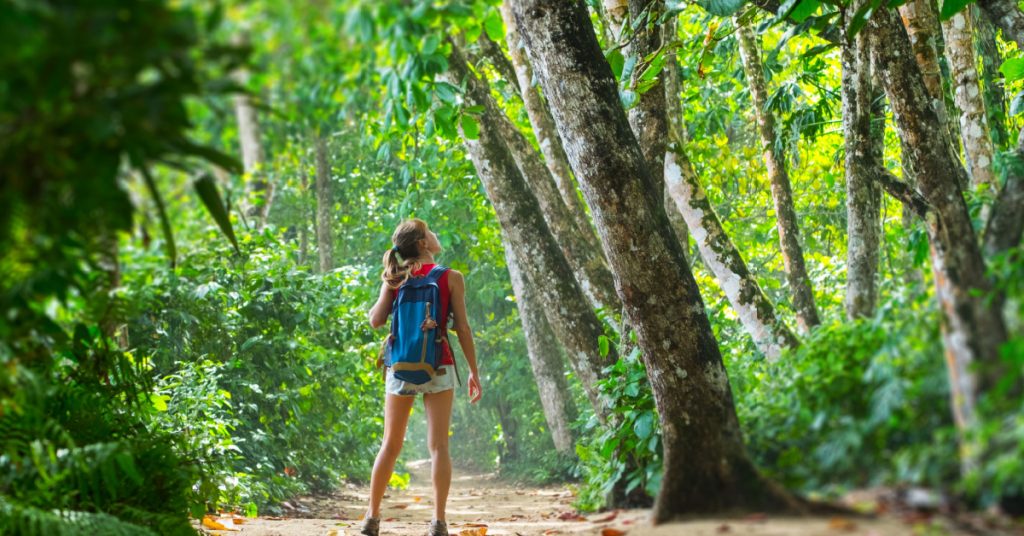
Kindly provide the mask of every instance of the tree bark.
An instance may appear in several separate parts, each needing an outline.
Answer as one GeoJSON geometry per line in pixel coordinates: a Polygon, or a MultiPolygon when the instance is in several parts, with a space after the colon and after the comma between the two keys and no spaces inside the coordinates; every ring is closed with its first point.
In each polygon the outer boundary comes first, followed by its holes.
{"type": "Polygon", "coordinates": [[[1017,246],[1021,243],[1022,231],[1024,231],[1024,128],[1018,136],[1017,147],[1011,158],[1007,158],[1006,171],[1006,183],[993,205],[992,212],[986,227],[984,237],[986,255],[997,255],[1017,246]]]}
{"type": "Polygon", "coordinates": [[[981,75],[982,91],[988,124],[993,143],[997,149],[1006,149],[1011,142],[1006,123],[1006,97],[1001,75],[998,70],[1002,62],[1002,56],[999,49],[996,37],[996,29],[985,13],[976,4],[972,4],[970,8],[975,27],[975,46],[981,58],[982,68],[981,75]]]}
{"type": "Polygon", "coordinates": [[[603,326],[593,310],[543,216],[537,199],[527,184],[499,126],[493,123],[497,119],[507,120],[491,98],[486,84],[470,72],[458,48],[454,46],[449,61],[449,71],[444,76],[457,87],[466,82],[465,100],[468,105],[484,106],[478,139],[464,138],[464,143],[483,184],[518,264],[525,272],[529,282],[537,291],[538,298],[550,325],[566,349],[571,364],[598,416],[606,420],[609,412],[601,400],[597,385],[603,369],[618,359],[614,347],[605,356],[601,355],[598,339],[603,333],[603,326]]]}
{"type": "Polygon", "coordinates": [[[948,20],[942,23],[946,55],[953,81],[954,102],[959,110],[959,128],[966,163],[972,186],[976,189],[983,185],[994,189],[998,188],[998,181],[994,172],[993,144],[990,136],[983,97],[980,87],[977,66],[977,56],[973,42],[973,24],[970,9],[963,9],[948,20]]]}
{"type": "MultiPolygon", "coordinates": [[[[515,69],[508,56],[505,55],[499,44],[493,41],[484,31],[479,38],[477,43],[483,56],[519,96],[522,97],[521,87],[518,83],[518,76],[515,69]]],[[[509,41],[509,48],[511,49],[513,45],[509,41]]]]}
{"type": "Polygon", "coordinates": [[[946,102],[941,69],[939,65],[938,57],[940,28],[937,14],[931,0],[909,0],[898,8],[902,20],[908,34],[912,49],[930,97],[930,101],[941,123],[949,134],[951,143],[956,139],[946,102]]]}
{"type": "Polygon", "coordinates": [[[872,93],[869,53],[864,33],[860,32],[851,40],[845,40],[841,47],[842,75],[842,110],[844,137],[848,243],[847,252],[847,279],[845,303],[847,317],[851,319],[873,316],[877,297],[876,281],[879,261],[880,217],[880,190],[873,175],[883,164],[876,151],[875,137],[872,133],[872,93]]]}
{"type": "Polygon", "coordinates": [[[979,0],[978,5],[986,14],[992,23],[1001,30],[1005,40],[1015,42],[1020,49],[1024,49],[1024,15],[1015,1],[1011,0],[979,0]]]}
{"type": "MultiPolygon", "coordinates": [[[[676,53],[673,51],[667,59],[663,72],[664,77],[665,107],[667,138],[681,149],[686,146],[687,138],[680,98],[680,76],[676,53]]],[[[673,229],[685,252],[689,254],[689,232],[684,218],[669,191],[669,185],[666,179],[663,195],[665,209],[673,229]]],[[[676,39],[676,23],[677,17],[672,17],[664,23],[663,32],[663,42],[670,43],[676,39]]],[[[668,174],[668,154],[666,145],[664,168],[662,172],[665,178],[668,174]]]]}
{"type": "Polygon", "coordinates": [[[777,228],[788,283],[792,293],[794,310],[797,316],[799,330],[804,333],[820,323],[810,279],[807,272],[800,240],[790,181],[786,165],[786,154],[777,141],[776,122],[774,115],[767,108],[767,87],[756,36],[752,28],[737,16],[733,18],[737,29],[737,37],[745,74],[748,82],[764,158],[771,185],[771,189],[775,207],[777,228]]]}
{"type": "Polygon", "coordinates": [[[521,38],[508,4],[507,0],[501,4],[500,10],[506,27],[506,38],[520,93],[535,136],[542,152],[545,163],[572,218],[583,234],[595,244],[596,236],[579,193],[560,139],[557,134],[547,105],[533,84],[533,72],[521,43],[521,38]]]}
{"type": "Polygon", "coordinates": [[[300,239],[299,264],[305,264],[309,256],[308,253],[309,246],[308,233],[308,224],[310,219],[309,210],[308,195],[309,187],[308,172],[304,169],[301,175],[301,189],[300,193],[301,213],[302,220],[299,226],[300,239]]]}
{"type": "MultiPolygon", "coordinates": [[[[538,202],[545,220],[553,236],[573,270],[577,280],[593,307],[617,310],[622,306],[615,293],[612,275],[599,249],[595,247],[596,235],[586,236],[575,224],[560,196],[548,169],[543,164],[540,156],[522,133],[500,109],[492,97],[487,82],[471,74],[464,62],[452,67],[454,73],[466,72],[465,82],[474,86],[476,93],[489,103],[482,115],[482,120],[494,126],[514,158],[522,176],[538,202]]],[[[457,45],[453,44],[453,54],[450,61],[459,62],[464,57],[457,45]]]]}
{"type": "MultiPolygon", "coordinates": [[[[664,74],[660,74],[653,85],[640,95],[637,104],[627,112],[628,121],[645,157],[654,182],[653,186],[661,201],[664,191],[664,164],[666,153],[668,133],[666,100],[664,74]]],[[[654,54],[663,47],[662,25],[659,20],[666,9],[663,0],[629,0],[629,11],[631,20],[644,15],[646,22],[636,29],[630,44],[626,49],[626,56],[638,56],[638,66],[644,65],[644,58],[654,54]]],[[[639,84],[642,69],[638,68],[633,71],[631,85],[639,84]]]]}
{"type": "Polygon", "coordinates": [[[331,170],[326,139],[319,133],[316,139],[316,189],[317,211],[317,241],[319,256],[319,267],[321,272],[326,272],[334,269],[333,250],[333,226],[332,222],[333,192],[331,181],[331,170]]]}
{"type": "MultiPolygon", "coordinates": [[[[526,341],[531,367],[538,390],[545,417],[555,448],[559,452],[568,454],[573,452],[574,442],[571,425],[575,417],[575,409],[564,373],[563,358],[560,345],[545,316],[542,308],[509,247],[505,249],[505,258],[517,304],[518,311],[524,337],[526,341]]],[[[508,237],[503,237],[503,243],[509,243],[508,237]]]]}
{"type": "Polygon", "coordinates": [[[677,240],[667,238],[668,219],[653,187],[653,180],[620,104],[616,82],[597,42],[583,2],[550,2],[546,0],[521,0],[513,3],[513,11],[541,86],[551,105],[551,111],[571,164],[591,210],[630,325],[634,327],[659,414],[664,448],[664,479],[654,510],[655,522],[663,522],[682,515],[745,508],[767,511],[799,508],[789,496],[759,475],[745,451],[727,375],[698,290],[677,240]]]}
{"type": "MultiPolygon", "coordinates": [[[[245,210],[249,217],[254,219],[256,229],[261,229],[266,221],[273,198],[274,190],[273,184],[267,180],[263,167],[265,163],[265,155],[261,144],[259,124],[256,110],[248,94],[238,94],[233,99],[238,128],[238,134],[241,150],[244,170],[249,180],[249,192],[257,197],[257,203],[245,210]]],[[[247,75],[243,72],[235,75],[243,84],[247,75]]]]}
{"type": "Polygon", "coordinates": [[[752,338],[757,348],[770,360],[777,360],[783,349],[796,346],[799,342],[782,320],[777,317],[774,306],[765,294],[722,226],[702,187],[695,171],[684,151],[677,146],[666,154],[665,177],[669,195],[691,230],[703,262],[712,272],[744,327],[752,338]]]}
{"type": "Polygon", "coordinates": [[[868,23],[872,63],[883,81],[904,150],[904,163],[927,206],[924,221],[931,248],[931,260],[938,299],[943,311],[943,331],[950,377],[953,414],[959,428],[963,430],[977,422],[975,405],[978,393],[995,385],[1000,372],[998,348],[1007,338],[999,303],[990,303],[992,287],[985,275],[985,267],[960,188],[966,180],[966,172],[946,139],[936,133],[944,132],[932,106],[917,64],[911,60],[910,43],[903,27],[890,10],[878,10],[868,23]]]}

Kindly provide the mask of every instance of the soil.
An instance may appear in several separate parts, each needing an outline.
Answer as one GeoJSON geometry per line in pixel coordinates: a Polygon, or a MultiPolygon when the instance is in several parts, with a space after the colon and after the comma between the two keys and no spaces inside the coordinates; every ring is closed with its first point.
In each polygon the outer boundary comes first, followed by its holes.
{"type": "MultiPolygon", "coordinates": [[[[755,535],[760,536],[804,535],[813,536],[910,536],[925,535],[1024,534],[1019,524],[977,515],[966,521],[889,508],[882,503],[876,493],[851,494],[845,502],[854,509],[884,512],[876,516],[783,518],[754,514],[741,518],[714,518],[651,526],[648,510],[620,510],[584,515],[573,509],[573,492],[565,487],[528,487],[500,480],[493,475],[462,473],[456,470],[448,503],[447,516],[451,535],[476,536],[550,535],[653,536],[755,535]]],[[[286,504],[291,515],[284,517],[263,517],[242,520],[236,516],[222,516],[217,520],[235,531],[205,530],[210,534],[250,536],[339,536],[359,534],[360,519],[366,508],[368,488],[349,485],[340,492],[328,497],[306,497],[286,504]]],[[[429,460],[406,464],[412,478],[406,490],[388,490],[382,509],[381,535],[423,535],[432,516],[432,489],[430,485],[429,460]]]]}

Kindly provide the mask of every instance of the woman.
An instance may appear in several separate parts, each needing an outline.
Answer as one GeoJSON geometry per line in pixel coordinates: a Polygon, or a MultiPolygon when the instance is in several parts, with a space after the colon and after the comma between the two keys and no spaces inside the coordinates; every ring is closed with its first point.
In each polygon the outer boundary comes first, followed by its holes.
{"type": "MultiPolygon", "coordinates": [[[[454,357],[448,344],[447,337],[443,337],[441,365],[431,381],[420,385],[404,382],[395,378],[390,368],[386,375],[385,429],[381,447],[372,470],[369,506],[361,531],[362,535],[377,536],[379,532],[381,501],[403,443],[409,416],[416,395],[422,393],[428,422],[428,445],[431,453],[434,496],[434,514],[428,532],[428,536],[448,536],[445,510],[451,479],[451,463],[448,448],[448,441],[455,384],[454,357]]],[[[369,313],[370,324],[375,329],[385,325],[391,312],[396,290],[411,277],[423,277],[436,265],[433,257],[442,250],[437,237],[421,219],[410,219],[400,224],[392,235],[393,247],[384,254],[382,280],[379,298],[369,313]]],[[[446,333],[449,314],[453,317],[455,331],[469,366],[468,391],[472,404],[482,396],[471,329],[467,317],[465,303],[465,285],[463,275],[455,270],[448,270],[438,280],[440,295],[440,333],[446,333]]]]}

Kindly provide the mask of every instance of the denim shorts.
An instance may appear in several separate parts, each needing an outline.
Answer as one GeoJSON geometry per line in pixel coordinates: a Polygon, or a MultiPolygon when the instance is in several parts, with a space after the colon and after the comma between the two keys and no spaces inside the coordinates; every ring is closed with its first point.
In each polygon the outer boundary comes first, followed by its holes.
{"type": "Polygon", "coordinates": [[[389,367],[387,370],[385,382],[385,390],[387,394],[403,396],[414,396],[418,394],[432,394],[454,389],[456,380],[456,373],[453,365],[443,365],[438,369],[431,381],[423,384],[415,384],[403,381],[394,377],[393,370],[389,367]]]}

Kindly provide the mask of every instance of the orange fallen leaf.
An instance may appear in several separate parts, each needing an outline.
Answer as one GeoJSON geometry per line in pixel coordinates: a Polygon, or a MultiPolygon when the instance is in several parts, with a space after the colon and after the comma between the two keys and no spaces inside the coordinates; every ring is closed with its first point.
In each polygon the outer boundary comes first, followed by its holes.
{"type": "Polygon", "coordinates": [[[848,519],[840,517],[833,517],[829,522],[829,528],[835,530],[849,531],[853,531],[857,528],[855,523],[848,519]]]}
{"type": "Polygon", "coordinates": [[[621,530],[610,528],[603,528],[601,532],[601,536],[622,536],[626,534],[626,532],[621,530]]]}
{"type": "Polygon", "coordinates": [[[245,521],[245,519],[240,517],[235,517],[231,519],[234,524],[243,524],[245,521]]]}
{"type": "Polygon", "coordinates": [[[483,527],[481,528],[475,528],[461,531],[457,534],[460,536],[486,536],[487,528],[483,527]]]}
{"type": "Polygon", "coordinates": [[[233,527],[229,527],[220,522],[220,520],[215,519],[211,516],[204,516],[202,523],[203,526],[207,528],[212,530],[233,531],[238,531],[239,529],[233,527]]]}
{"type": "Polygon", "coordinates": [[[419,502],[422,500],[422,497],[418,496],[414,496],[413,499],[413,501],[418,503],[419,502]]]}

